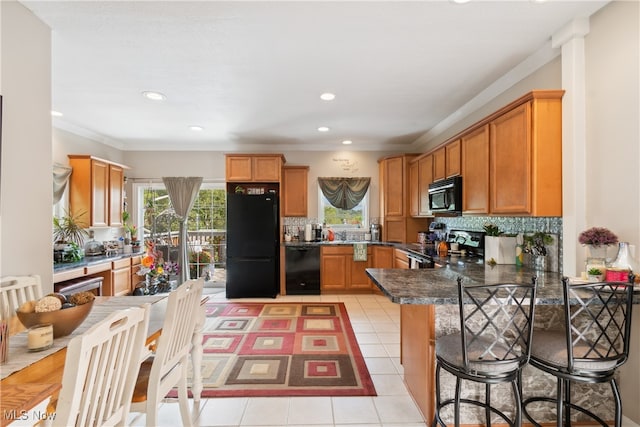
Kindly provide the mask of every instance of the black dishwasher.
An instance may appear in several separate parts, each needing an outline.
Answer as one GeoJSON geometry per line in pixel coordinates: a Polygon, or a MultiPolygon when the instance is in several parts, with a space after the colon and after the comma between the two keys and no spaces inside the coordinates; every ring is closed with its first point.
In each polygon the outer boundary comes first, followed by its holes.
{"type": "Polygon", "coordinates": [[[299,246],[287,246],[285,249],[285,261],[286,293],[289,295],[320,295],[320,246],[316,245],[301,245],[299,246]]]}

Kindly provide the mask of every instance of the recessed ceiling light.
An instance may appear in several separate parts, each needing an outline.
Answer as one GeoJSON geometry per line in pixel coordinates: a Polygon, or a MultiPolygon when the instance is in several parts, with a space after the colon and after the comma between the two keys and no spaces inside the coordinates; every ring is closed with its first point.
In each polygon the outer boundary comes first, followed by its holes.
{"type": "Polygon", "coordinates": [[[326,101],[330,101],[335,99],[335,94],[327,92],[326,93],[322,93],[320,96],[321,99],[326,101]]]}
{"type": "Polygon", "coordinates": [[[145,98],[156,101],[161,101],[166,99],[165,95],[159,92],[149,91],[145,91],[141,93],[145,98]]]}
{"type": "Polygon", "coordinates": [[[63,115],[63,113],[56,111],[52,110],[51,112],[51,116],[56,117],[62,117],[63,115]]]}
{"type": "Polygon", "coordinates": [[[320,132],[327,132],[331,129],[329,127],[325,126],[321,126],[316,129],[320,132]]]}
{"type": "Polygon", "coordinates": [[[450,0],[455,3],[460,4],[468,3],[471,0],[450,0]]]}
{"type": "Polygon", "coordinates": [[[205,129],[201,126],[197,125],[192,125],[188,127],[190,128],[189,129],[193,131],[201,131],[205,129]]]}
{"type": "Polygon", "coordinates": [[[344,145],[348,145],[352,144],[352,141],[350,140],[346,140],[342,141],[343,146],[344,145]]]}

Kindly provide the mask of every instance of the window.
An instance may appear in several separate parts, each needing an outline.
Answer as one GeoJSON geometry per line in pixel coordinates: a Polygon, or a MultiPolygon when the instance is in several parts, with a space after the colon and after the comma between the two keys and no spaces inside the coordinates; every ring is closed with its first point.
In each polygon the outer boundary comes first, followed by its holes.
{"type": "Polygon", "coordinates": [[[358,205],[349,210],[345,210],[332,206],[322,192],[319,185],[318,190],[319,199],[318,203],[319,211],[318,216],[319,222],[324,223],[334,228],[358,228],[367,227],[369,218],[368,211],[369,194],[368,191],[358,205]]]}
{"type": "MultiPolygon", "coordinates": [[[[194,278],[209,274],[213,266],[223,267],[226,263],[226,192],[223,184],[203,183],[187,221],[187,228],[190,276],[194,278]]],[[[163,183],[155,183],[144,186],[138,186],[138,217],[142,227],[144,240],[154,240],[162,252],[166,260],[176,261],[178,257],[178,247],[179,221],[171,206],[169,197],[163,183]]]]}

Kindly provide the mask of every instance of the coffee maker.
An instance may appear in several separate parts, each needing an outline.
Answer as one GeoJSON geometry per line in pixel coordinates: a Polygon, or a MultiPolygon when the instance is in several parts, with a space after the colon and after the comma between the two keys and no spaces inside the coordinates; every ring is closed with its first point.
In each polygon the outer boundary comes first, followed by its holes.
{"type": "Polygon", "coordinates": [[[312,227],[312,241],[317,242],[323,241],[322,240],[322,225],[320,224],[313,224],[312,227]]]}

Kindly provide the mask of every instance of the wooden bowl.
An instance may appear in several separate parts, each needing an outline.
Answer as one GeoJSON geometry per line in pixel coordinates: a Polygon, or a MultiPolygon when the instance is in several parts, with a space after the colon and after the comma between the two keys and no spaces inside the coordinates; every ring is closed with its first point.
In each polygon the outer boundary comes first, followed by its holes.
{"type": "Polygon", "coordinates": [[[37,312],[27,313],[17,310],[16,313],[22,324],[27,328],[40,324],[52,324],[54,338],[65,336],[71,333],[85,320],[92,308],[94,301],[73,307],[50,312],[36,313],[37,312]]]}

